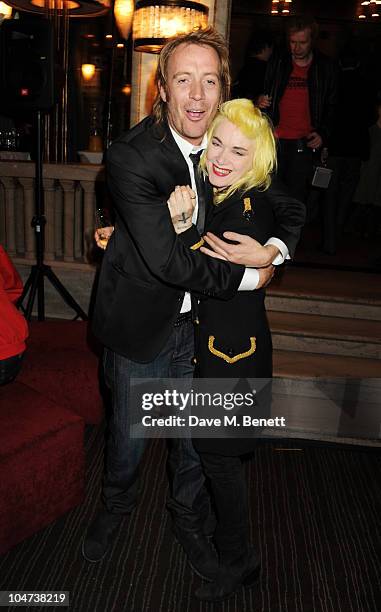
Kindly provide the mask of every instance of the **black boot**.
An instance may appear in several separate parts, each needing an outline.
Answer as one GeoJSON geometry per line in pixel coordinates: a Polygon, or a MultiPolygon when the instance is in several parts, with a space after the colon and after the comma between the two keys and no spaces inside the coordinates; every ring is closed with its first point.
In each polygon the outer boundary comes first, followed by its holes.
{"type": "Polygon", "coordinates": [[[260,563],[258,554],[252,547],[239,556],[226,552],[221,552],[220,567],[216,579],[209,584],[201,586],[195,593],[197,598],[204,601],[218,602],[233,596],[241,586],[252,586],[258,577],[260,570],[260,563]]]}
{"type": "Polygon", "coordinates": [[[93,562],[97,562],[102,560],[106,554],[112,542],[116,531],[122,522],[124,515],[118,514],[113,514],[102,508],[98,513],[90,525],[88,529],[82,544],[82,553],[84,558],[88,561],[93,562]]]}
{"type": "Polygon", "coordinates": [[[216,577],[218,568],[218,559],[216,553],[202,529],[195,526],[185,526],[178,523],[174,522],[173,529],[176,538],[183,548],[187,556],[189,564],[194,572],[203,579],[208,580],[212,580],[216,577]]]}

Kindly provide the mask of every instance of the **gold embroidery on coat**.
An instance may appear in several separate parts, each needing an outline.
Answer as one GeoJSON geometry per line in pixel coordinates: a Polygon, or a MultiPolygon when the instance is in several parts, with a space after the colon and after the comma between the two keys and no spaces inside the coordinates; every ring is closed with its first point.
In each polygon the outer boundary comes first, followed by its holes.
{"type": "Polygon", "coordinates": [[[203,238],[201,238],[201,240],[197,243],[196,243],[189,248],[192,250],[196,250],[201,247],[204,243],[205,242],[203,238]]]}
{"type": "Polygon", "coordinates": [[[252,211],[251,201],[249,197],[245,197],[247,198],[244,198],[244,211],[245,213],[251,211],[252,211]]]}
{"type": "Polygon", "coordinates": [[[215,336],[209,336],[208,343],[208,347],[211,353],[218,357],[219,357],[226,361],[227,363],[232,364],[236,362],[241,359],[248,357],[254,353],[256,349],[256,337],[250,337],[250,349],[245,352],[237,354],[232,357],[230,357],[221,351],[215,348],[214,347],[215,336]]]}
{"type": "Polygon", "coordinates": [[[251,201],[249,197],[245,197],[243,201],[244,203],[244,207],[243,216],[247,221],[251,221],[253,218],[253,213],[254,215],[252,208],[251,201]]]}

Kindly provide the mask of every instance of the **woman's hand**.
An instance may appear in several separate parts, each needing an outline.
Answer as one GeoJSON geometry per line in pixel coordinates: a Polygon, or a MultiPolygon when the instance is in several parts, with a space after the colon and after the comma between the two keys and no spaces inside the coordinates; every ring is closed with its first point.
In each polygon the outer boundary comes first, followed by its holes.
{"type": "Polygon", "coordinates": [[[257,97],[255,104],[261,109],[265,109],[270,107],[272,99],[270,95],[262,94],[257,97]]]}
{"type": "Polygon", "coordinates": [[[241,264],[246,266],[259,268],[269,266],[275,258],[279,251],[274,245],[263,246],[257,241],[251,237],[233,232],[224,232],[223,236],[229,240],[233,241],[237,244],[230,244],[219,238],[212,233],[209,232],[203,237],[211,249],[201,247],[201,251],[213,257],[227,260],[233,263],[241,264]]]}
{"type": "Polygon", "coordinates": [[[167,202],[175,232],[179,234],[190,228],[192,224],[192,218],[196,200],[196,196],[193,190],[188,186],[176,186],[174,191],[171,194],[167,202]]]}
{"type": "Polygon", "coordinates": [[[114,230],[114,226],[110,226],[108,227],[104,227],[96,229],[94,235],[94,239],[98,247],[104,250],[106,249],[109,240],[114,230]]]}

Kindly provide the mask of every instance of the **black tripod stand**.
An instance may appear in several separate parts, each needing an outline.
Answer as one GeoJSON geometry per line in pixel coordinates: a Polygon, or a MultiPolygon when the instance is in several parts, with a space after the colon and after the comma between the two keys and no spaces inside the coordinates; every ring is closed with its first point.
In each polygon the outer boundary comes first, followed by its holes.
{"type": "Polygon", "coordinates": [[[63,285],[52,270],[51,267],[44,264],[44,243],[46,219],[44,215],[44,199],[42,169],[43,164],[42,135],[43,122],[42,117],[41,110],[36,111],[36,131],[37,135],[36,140],[35,189],[35,215],[32,220],[32,226],[35,230],[36,244],[36,264],[32,266],[30,274],[25,284],[23,292],[17,304],[25,311],[26,320],[30,320],[36,293],[37,291],[37,305],[38,321],[45,321],[44,277],[48,278],[50,282],[66,303],[70,307],[77,313],[75,319],[79,317],[87,321],[87,315],[63,285]],[[26,297],[30,289],[30,291],[25,309],[23,306],[23,301],[26,297]]]}

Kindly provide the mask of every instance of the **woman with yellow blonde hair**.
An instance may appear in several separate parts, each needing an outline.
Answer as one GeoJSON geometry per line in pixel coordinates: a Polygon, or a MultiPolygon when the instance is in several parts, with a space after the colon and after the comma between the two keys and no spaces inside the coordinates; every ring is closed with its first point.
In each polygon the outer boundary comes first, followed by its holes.
{"type": "Polygon", "coordinates": [[[210,181],[215,188],[214,204],[218,204],[238,191],[242,193],[254,188],[265,190],[271,185],[271,173],[276,169],[276,144],[271,125],[268,118],[248,99],[235,99],[220,105],[218,113],[208,131],[208,147],[201,159],[200,166],[208,175],[210,181]],[[209,163],[221,154],[218,134],[221,124],[230,131],[232,137],[238,135],[238,131],[245,138],[249,153],[246,155],[236,147],[235,153],[245,158],[245,169],[238,174],[229,174],[228,179],[220,181],[218,176],[213,171],[213,166],[209,163]],[[230,129],[230,125],[234,126],[234,130],[230,129]]]}
{"type": "MultiPolygon", "coordinates": [[[[200,161],[201,168],[213,187],[213,202],[208,208],[205,229],[221,237],[227,231],[248,235],[264,245],[270,237],[276,235],[284,241],[292,255],[297,241],[289,245],[286,233],[279,235],[279,228],[294,206],[300,216],[301,205],[287,194],[273,175],[276,168],[276,145],[271,124],[265,115],[248,99],[238,99],[223,103],[208,132],[208,146],[200,161]]],[[[215,541],[219,554],[219,571],[214,581],[201,587],[195,594],[202,600],[220,601],[232,595],[240,586],[252,584],[259,572],[259,555],[249,542],[249,518],[247,492],[241,457],[255,449],[256,440],[245,427],[227,426],[215,437],[193,437],[193,443],[201,458],[205,473],[210,482],[217,514],[215,541]]],[[[231,300],[206,299],[199,302],[196,315],[196,378],[233,378],[239,381],[234,391],[251,390],[246,379],[272,380],[272,342],[264,305],[265,289],[253,291],[239,291],[231,300]]],[[[189,187],[182,186],[175,189],[168,202],[175,230],[190,248],[204,250],[203,242],[194,225],[190,226],[194,196],[189,187]]],[[[267,386],[250,408],[236,406],[229,414],[235,414],[239,423],[243,415],[265,417],[271,403],[267,386]]]]}

